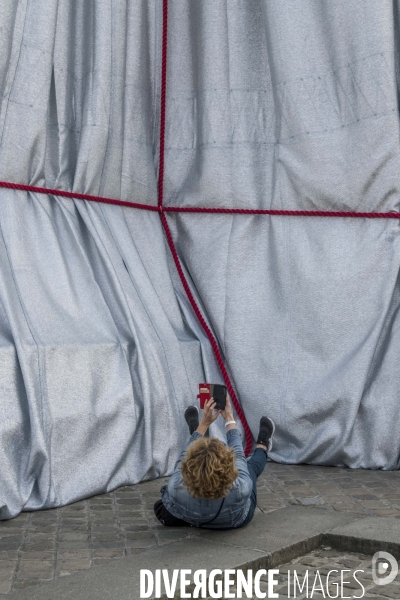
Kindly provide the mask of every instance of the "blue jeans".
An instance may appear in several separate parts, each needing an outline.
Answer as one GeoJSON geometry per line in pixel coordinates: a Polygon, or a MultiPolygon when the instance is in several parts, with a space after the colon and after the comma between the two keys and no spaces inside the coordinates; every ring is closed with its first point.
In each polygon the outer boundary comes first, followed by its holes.
{"type": "Polygon", "coordinates": [[[253,487],[250,499],[251,503],[248,515],[240,526],[241,527],[245,526],[252,520],[257,504],[257,479],[264,469],[267,461],[267,452],[263,449],[257,447],[253,455],[247,462],[247,464],[250,476],[253,482],[253,487]]]}
{"type": "MultiPolygon", "coordinates": [[[[248,524],[253,518],[257,503],[257,480],[265,468],[267,460],[267,451],[261,448],[256,448],[256,449],[253,455],[247,462],[248,471],[253,483],[253,486],[250,498],[250,508],[248,514],[243,522],[236,528],[240,528],[248,524]]],[[[235,529],[233,526],[228,529],[235,529]]],[[[227,530],[228,528],[223,529],[227,530]]]]}

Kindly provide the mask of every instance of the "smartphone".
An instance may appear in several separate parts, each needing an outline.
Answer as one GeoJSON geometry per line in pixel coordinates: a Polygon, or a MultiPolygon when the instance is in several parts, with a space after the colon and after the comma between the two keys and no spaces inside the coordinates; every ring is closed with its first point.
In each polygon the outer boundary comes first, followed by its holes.
{"type": "Polygon", "coordinates": [[[220,384],[201,383],[199,386],[199,392],[198,396],[200,403],[200,408],[203,409],[206,401],[213,397],[216,403],[215,409],[220,410],[225,410],[226,405],[227,389],[225,385],[220,384]]]}

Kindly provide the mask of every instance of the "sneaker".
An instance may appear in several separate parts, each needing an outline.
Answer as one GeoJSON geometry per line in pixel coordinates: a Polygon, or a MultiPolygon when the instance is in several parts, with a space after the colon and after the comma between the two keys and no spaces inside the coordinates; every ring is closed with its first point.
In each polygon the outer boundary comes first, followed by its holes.
{"type": "Polygon", "coordinates": [[[199,412],[196,406],[190,405],[185,411],[184,416],[187,423],[189,427],[190,435],[192,435],[194,431],[198,428],[199,424],[199,412]]]}
{"type": "Polygon", "coordinates": [[[275,431],[275,424],[271,418],[264,416],[260,420],[260,427],[259,432],[256,443],[261,444],[266,446],[268,453],[272,449],[273,441],[273,435],[275,431]]]}

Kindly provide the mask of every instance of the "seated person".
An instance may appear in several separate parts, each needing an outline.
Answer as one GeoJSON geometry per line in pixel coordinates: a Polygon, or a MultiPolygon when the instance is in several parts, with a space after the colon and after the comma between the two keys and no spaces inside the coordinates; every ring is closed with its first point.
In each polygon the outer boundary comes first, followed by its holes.
{"type": "Polygon", "coordinates": [[[166,526],[192,526],[210,529],[231,529],[241,527],[249,523],[253,518],[257,502],[257,478],[262,473],[267,461],[267,453],[272,447],[272,438],[275,428],[273,421],[267,417],[262,417],[255,452],[249,460],[245,458],[240,435],[235,423],[230,400],[228,395],[224,411],[214,409],[216,404],[212,398],[205,404],[200,424],[198,408],[189,405],[184,414],[191,434],[175,466],[174,471],[167,484],[161,488],[162,498],[154,504],[154,511],[159,521],[166,526]],[[224,417],[227,434],[227,445],[216,438],[204,437],[210,425],[220,416],[224,417]]]}

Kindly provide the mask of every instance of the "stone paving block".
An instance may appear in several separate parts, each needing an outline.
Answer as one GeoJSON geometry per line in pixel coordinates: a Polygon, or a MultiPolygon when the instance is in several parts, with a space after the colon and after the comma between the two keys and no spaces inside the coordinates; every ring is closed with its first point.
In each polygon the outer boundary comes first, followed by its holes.
{"type": "Polygon", "coordinates": [[[64,508],[63,514],[64,516],[75,517],[81,517],[87,513],[87,509],[84,507],[78,506],[80,507],[66,506],[68,507],[64,508]]]}
{"type": "Polygon", "coordinates": [[[115,501],[117,501],[123,499],[141,499],[143,498],[143,494],[138,493],[132,490],[132,491],[127,492],[123,493],[120,493],[118,489],[115,492],[115,501]]]}
{"type": "Polygon", "coordinates": [[[286,505],[284,503],[268,504],[261,503],[263,504],[259,504],[260,509],[265,513],[266,512],[271,512],[276,510],[285,506],[286,505]]]}
{"type": "Polygon", "coordinates": [[[121,498],[117,498],[117,506],[122,505],[141,505],[141,501],[140,498],[135,498],[137,497],[131,498],[127,498],[123,497],[121,498]]]}
{"type": "Polygon", "coordinates": [[[362,560],[356,558],[350,557],[345,557],[338,560],[337,559],[337,564],[344,566],[341,568],[348,568],[353,570],[359,567],[362,561],[362,560]]]}
{"type": "Polygon", "coordinates": [[[65,561],[66,560],[81,560],[90,559],[91,553],[91,549],[69,550],[65,550],[59,549],[57,552],[57,559],[65,561]]]}
{"type": "Polygon", "coordinates": [[[369,593],[379,595],[385,598],[385,600],[390,599],[396,600],[400,599],[400,586],[392,584],[389,584],[385,586],[377,586],[372,588],[368,590],[369,593]]]}
{"type": "Polygon", "coordinates": [[[101,547],[115,547],[124,546],[125,540],[125,536],[120,535],[116,536],[109,536],[106,535],[102,536],[95,536],[97,537],[92,536],[91,540],[91,544],[90,544],[92,548],[101,547]]]}
{"type": "Polygon", "coordinates": [[[50,551],[54,549],[55,547],[55,540],[49,540],[47,541],[42,541],[26,542],[20,547],[24,551],[50,551]]]}
{"type": "Polygon", "coordinates": [[[129,543],[122,540],[112,539],[114,540],[93,540],[91,546],[93,549],[100,548],[121,548],[128,547],[129,543]]]}
{"type": "Polygon", "coordinates": [[[0,581],[4,580],[4,581],[12,579],[13,575],[15,569],[17,564],[16,561],[2,561],[0,564],[0,581]]]}
{"type": "Polygon", "coordinates": [[[55,552],[53,551],[23,551],[22,550],[20,559],[21,561],[30,560],[28,561],[35,560],[45,560],[49,561],[53,559],[54,557],[55,552]]]}
{"type": "Polygon", "coordinates": [[[351,498],[344,496],[340,496],[342,497],[332,497],[331,500],[331,504],[334,508],[337,505],[342,507],[344,506],[350,508],[359,507],[361,511],[362,510],[363,510],[361,503],[357,502],[351,498]]]}
{"type": "Polygon", "coordinates": [[[5,536],[1,538],[0,539],[0,551],[14,550],[18,550],[22,543],[23,538],[22,535],[14,535],[10,536],[5,536]]]}
{"type": "Polygon", "coordinates": [[[53,535],[55,534],[57,526],[55,522],[54,524],[39,526],[35,526],[33,523],[29,528],[29,533],[32,534],[53,535]]]}
{"type": "Polygon", "coordinates": [[[342,557],[343,553],[339,552],[340,551],[333,550],[330,548],[323,547],[320,549],[315,551],[315,556],[323,557],[324,558],[330,558],[330,559],[342,557]]]}
{"type": "Polygon", "coordinates": [[[148,548],[125,548],[125,554],[126,556],[130,556],[142,554],[146,553],[148,550],[148,548]]]}
{"type": "Polygon", "coordinates": [[[32,517],[28,522],[24,529],[33,530],[37,529],[40,530],[44,528],[51,530],[58,526],[59,519],[47,518],[41,518],[43,519],[36,518],[36,519],[32,517]]]}
{"type": "Polygon", "coordinates": [[[53,541],[55,538],[56,532],[54,529],[50,534],[49,532],[45,533],[38,533],[33,530],[32,532],[29,528],[26,540],[26,541],[31,542],[42,542],[53,541]]]}
{"type": "MultiPolygon", "coordinates": [[[[155,534],[151,531],[147,531],[149,532],[138,532],[126,533],[126,539],[144,540],[153,539],[155,538],[155,534]]],[[[165,531],[172,531],[169,529],[165,528],[165,531]]]]}
{"type": "Polygon", "coordinates": [[[392,489],[393,488],[388,488],[386,489],[381,491],[381,493],[379,494],[381,498],[385,499],[398,501],[400,500],[399,496],[400,496],[399,492],[392,489]]]}
{"type": "Polygon", "coordinates": [[[359,504],[365,508],[370,509],[378,509],[383,510],[387,508],[386,504],[378,500],[371,500],[367,501],[363,501],[359,504]]]}
{"type": "MultiPolygon", "coordinates": [[[[166,538],[171,539],[182,539],[191,533],[191,528],[187,527],[179,527],[171,529],[166,528],[158,530],[157,534],[157,538],[160,539],[166,538]]],[[[132,538],[136,536],[133,535],[132,538]]]]}
{"type": "Polygon", "coordinates": [[[17,575],[18,580],[32,579],[36,579],[47,580],[53,578],[54,571],[54,567],[53,562],[45,561],[25,561],[20,563],[17,575]]]}
{"type": "Polygon", "coordinates": [[[80,560],[77,559],[73,560],[60,560],[57,564],[55,575],[60,577],[72,574],[74,572],[90,568],[91,564],[90,559],[82,559],[80,560]]]}
{"type": "Polygon", "coordinates": [[[384,488],[388,488],[389,486],[385,482],[381,481],[372,481],[370,482],[369,483],[369,487],[375,488],[375,487],[379,489],[377,490],[380,490],[384,488]]]}
{"type": "Polygon", "coordinates": [[[73,535],[81,534],[82,535],[88,535],[90,530],[89,525],[90,524],[85,524],[80,527],[76,526],[66,526],[62,525],[58,531],[58,537],[62,536],[73,535]]]}
{"type": "Polygon", "coordinates": [[[0,594],[6,594],[11,590],[12,582],[9,580],[1,580],[0,583],[0,594]]]}
{"type": "Polygon", "coordinates": [[[89,522],[90,521],[86,518],[78,519],[72,519],[66,518],[64,517],[61,522],[61,528],[72,527],[81,527],[85,528],[88,526],[89,522]]]}
{"type": "MultiPolygon", "coordinates": [[[[53,509],[49,510],[45,510],[32,512],[30,515],[30,521],[33,522],[38,522],[43,521],[50,522],[53,520],[57,520],[58,516],[58,513],[59,509],[53,509]]],[[[71,508],[74,505],[70,505],[71,508]]]]}
{"type": "Polygon", "coordinates": [[[10,528],[2,527],[0,524],[0,539],[2,539],[6,537],[13,536],[23,535],[24,530],[22,529],[24,528],[12,527],[13,528],[9,527],[10,528]]]}
{"type": "Polygon", "coordinates": [[[125,552],[124,548],[109,549],[105,548],[97,548],[99,549],[94,549],[92,552],[93,558],[102,559],[112,559],[121,558],[125,556],[125,552]]]}
{"type": "Polygon", "coordinates": [[[77,541],[62,541],[58,543],[58,549],[61,550],[78,550],[85,549],[90,547],[90,544],[88,540],[82,541],[84,540],[81,540],[77,541]]]}
{"type": "Polygon", "coordinates": [[[3,550],[4,551],[0,551],[0,561],[6,561],[13,560],[17,560],[19,554],[17,550],[13,551],[3,550]]]}
{"type": "Polygon", "coordinates": [[[137,524],[147,526],[145,527],[152,526],[150,527],[156,526],[160,524],[158,520],[153,515],[151,519],[137,518],[128,517],[124,517],[119,519],[120,528],[124,531],[137,524]]]}
{"type": "MultiPolygon", "coordinates": [[[[349,506],[346,502],[342,504],[334,504],[333,507],[335,511],[342,512],[349,512],[349,506]]],[[[362,514],[366,512],[365,511],[362,506],[357,505],[353,505],[352,508],[352,512],[357,512],[362,514]]]]}
{"type": "Polygon", "coordinates": [[[125,548],[149,548],[153,547],[157,545],[157,541],[154,537],[154,539],[138,540],[132,539],[127,541],[125,545],[125,548]]]}
{"type": "Polygon", "coordinates": [[[147,524],[132,524],[132,523],[126,526],[121,526],[121,530],[128,532],[143,532],[148,531],[150,526],[147,524]]]}
{"type": "Polygon", "coordinates": [[[63,530],[59,537],[59,542],[68,541],[86,541],[88,538],[88,534],[84,532],[64,533],[63,530]]]}
{"type": "Polygon", "coordinates": [[[281,574],[285,575],[286,578],[289,570],[292,574],[294,569],[295,569],[297,573],[303,575],[307,572],[310,574],[314,574],[316,571],[314,568],[308,565],[304,565],[297,562],[296,562],[295,566],[292,561],[291,563],[283,564],[284,565],[279,565],[279,570],[281,574]]]}
{"type": "Polygon", "coordinates": [[[9,519],[11,520],[4,521],[0,521],[0,532],[6,532],[7,530],[11,530],[19,533],[20,532],[26,527],[26,520],[20,523],[16,523],[16,519],[9,519]]]}
{"type": "Polygon", "coordinates": [[[304,506],[313,506],[317,505],[324,504],[324,500],[319,496],[315,496],[311,497],[304,497],[300,498],[300,503],[304,506]]]}
{"type": "Polygon", "coordinates": [[[325,564],[325,560],[324,559],[320,557],[310,556],[305,556],[301,558],[297,561],[301,564],[305,565],[307,567],[313,567],[317,568],[324,565],[325,564]]]}
{"type": "Polygon", "coordinates": [[[12,584],[12,591],[14,592],[20,590],[24,590],[28,588],[38,587],[38,585],[42,582],[38,579],[26,579],[21,581],[17,580],[12,584]]]}
{"type": "Polygon", "coordinates": [[[129,509],[128,510],[118,511],[117,520],[128,519],[130,519],[135,521],[138,519],[143,518],[147,518],[147,515],[143,513],[142,509],[140,509],[134,508],[133,510],[129,509]]]}
{"type": "Polygon", "coordinates": [[[102,523],[107,524],[114,524],[116,520],[116,518],[112,515],[106,515],[102,516],[98,515],[92,515],[91,518],[91,522],[98,525],[102,523]]]}
{"type": "Polygon", "coordinates": [[[96,506],[91,506],[89,511],[88,512],[88,518],[92,518],[97,515],[101,518],[103,518],[107,516],[113,516],[114,514],[114,505],[109,506],[105,505],[94,505],[96,506]]]}
{"type": "Polygon", "coordinates": [[[94,504],[96,505],[91,505],[89,510],[91,514],[101,513],[106,512],[110,512],[111,508],[112,510],[112,505],[102,504],[94,504]]]}
{"type": "Polygon", "coordinates": [[[111,524],[107,523],[109,524],[95,525],[91,525],[91,530],[92,534],[100,533],[104,533],[108,532],[113,533],[118,533],[119,529],[118,525],[115,523],[111,524]]]}
{"type": "Polygon", "coordinates": [[[379,510],[374,510],[373,512],[375,515],[384,517],[391,516],[400,516],[400,510],[390,509],[377,509],[379,510]]]}

